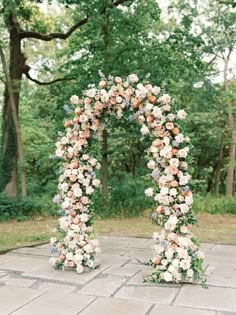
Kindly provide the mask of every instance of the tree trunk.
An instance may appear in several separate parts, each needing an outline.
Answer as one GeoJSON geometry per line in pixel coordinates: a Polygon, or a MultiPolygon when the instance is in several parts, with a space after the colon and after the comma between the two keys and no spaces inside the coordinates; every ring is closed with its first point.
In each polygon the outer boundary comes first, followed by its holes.
{"type": "MultiPolygon", "coordinates": [[[[1,180],[0,185],[0,189],[8,194],[13,198],[16,198],[18,193],[18,171],[17,162],[18,158],[17,151],[17,139],[12,116],[10,96],[7,87],[6,88],[5,97],[4,101],[3,118],[3,123],[2,130],[3,134],[2,139],[2,152],[0,170],[0,174],[1,180]]],[[[12,82],[13,93],[16,112],[18,118],[19,104],[21,82],[26,59],[25,58],[21,51],[21,41],[17,27],[16,19],[12,14],[9,17],[10,47],[9,72],[10,82],[12,82]]]]}
{"type": "Polygon", "coordinates": [[[215,171],[215,193],[218,197],[219,194],[220,178],[220,176],[223,163],[224,155],[224,150],[225,132],[225,125],[224,128],[222,132],[220,147],[219,151],[219,155],[216,166],[215,171]]]}
{"type": "MultiPolygon", "coordinates": [[[[103,208],[106,208],[107,204],[108,186],[108,138],[108,134],[107,129],[104,129],[103,132],[102,136],[103,140],[102,151],[102,192],[103,208]]],[[[107,70],[108,72],[108,48],[109,40],[108,42],[109,26],[109,17],[107,13],[105,15],[104,34],[103,38],[104,42],[104,70],[106,74],[107,75],[108,75],[107,70]]]]}
{"type": "MultiPolygon", "coordinates": [[[[233,112],[232,105],[230,101],[229,100],[227,104],[228,112],[228,123],[230,131],[230,140],[229,155],[227,171],[226,182],[226,196],[232,196],[233,194],[234,178],[235,166],[236,138],[236,131],[233,112]]],[[[224,85],[225,91],[227,94],[228,90],[228,80],[227,75],[230,52],[225,60],[224,71],[224,85]]]]}
{"type": "Polygon", "coordinates": [[[232,123],[231,121],[230,125],[232,126],[231,129],[231,141],[229,151],[229,157],[227,170],[226,185],[226,196],[232,196],[233,194],[234,181],[235,163],[235,152],[236,136],[236,132],[234,124],[234,122],[232,123]]]}
{"type": "Polygon", "coordinates": [[[0,43],[0,54],[4,72],[6,80],[6,88],[9,95],[9,100],[14,129],[16,135],[17,151],[17,156],[19,156],[20,166],[21,179],[21,183],[22,199],[26,198],[27,193],[26,186],[26,180],[24,164],[23,149],[21,134],[18,116],[17,114],[12,83],[10,79],[7,67],[7,65],[4,52],[0,43]]]}

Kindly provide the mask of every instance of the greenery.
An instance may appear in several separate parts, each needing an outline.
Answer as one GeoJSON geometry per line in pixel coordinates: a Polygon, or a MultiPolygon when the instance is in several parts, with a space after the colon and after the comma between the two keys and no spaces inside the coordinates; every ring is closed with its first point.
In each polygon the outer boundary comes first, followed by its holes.
{"type": "MultiPolygon", "coordinates": [[[[11,49],[11,27],[9,18],[12,13],[24,31],[32,30],[42,35],[58,32],[63,32],[88,15],[89,21],[77,29],[65,40],[46,41],[35,38],[25,38],[21,45],[22,53],[25,57],[25,66],[31,67],[28,73],[35,82],[26,77],[27,71],[22,73],[21,84],[18,88],[19,96],[19,119],[22,135],[28,197],[22,201],[21,194],[20,165],[14,167],[16,137],[11,121],[6,120],[8,96],[5,89],[3,72],[0,64],[1,143],[0,162],[0,220],[4,221],[12,219],[23,220],[36,214],[55,214],[57,210],[52,202],[53,197],[57,190],[57,180],[59,175],[60,161],[53,159],[58,132],[63,130],[63,121],[67,116],[70,95],[81,95],[87,85],[99,82],[99,69],[106,74],[124,76],[130,73],[135,73],[142,79],[150,72],[149,81],[163,87],[175,100],[175,107],[185,109],[188,114],[186,125],[182,127],[183,133],[191,137],[192,169],[192,187],[195,194],[194,211],[215,214],[236,214],[236,189],[235,176],[230,179],[230,172],[235,174],[235,157],[231,154],[235,144],[232,137],[235,127],[234,121],[236,92],[235,73],[231,67],[232,55],[227,68],[223,59],[229,48],[235,50],[235,9],[230,1],[209,0],[209,8],[198,4],[193,7],[187,0],[169,1],[169,15],[157,1],[126,1],[120,6],[114,8],[110,6],[113,1],[93,0],[89,1],[65,0],[47,4],[47,12],[43,10],[39,1],[21,0],[3,0],[0,9],[4,9],[0,19],[1,44],[4,48],[10,68],[12,70],[11,49]],[[17,178],[17,191],[11,191],[10,185],[14,171],[17,178]],[[52,84],[44,85],[36,83],[52,81],[59,78],[64,79],[52,84]],[[219,69],[219,65],[224,68],[224,73],[219,69]],[[203,22],[209,18],[208,23],[203,22]]],[[[103,206],[101,188],[94,197],[94,208],[97,218],[122,218],[142,215],[154,207],[150,200],[144,196],[144,190],[149,186],[150,180],[146,166],[145,153],[148,143],[140,140],[138,126],[128,120],[116,121],[111,119],[108,125],[108,196],[107,207],[103,206]]],[[[98,143],[98,156],[101,160],[101,143],[98,143]]]]}

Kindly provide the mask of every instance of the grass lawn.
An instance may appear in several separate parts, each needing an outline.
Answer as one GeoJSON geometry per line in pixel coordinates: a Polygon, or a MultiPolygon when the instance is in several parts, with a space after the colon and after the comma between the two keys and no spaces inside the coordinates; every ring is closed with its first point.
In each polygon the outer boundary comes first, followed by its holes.
{"type": "MultiPolygon", "coordinates": [[[[21,222],[12,221],[0,223],[0,252],[7,251],[7,250],[24,246],[34,245],[48,241],[51,236],[54,236],[53,230],[57,224],[57,218],[52,218],[37,217],[33,220],[21,222]]],[[[193,232],[203,242],[209,242],[236,245],[236,215],[214,215],[203,213],[199,213],[197,217],[199,221],[199,226],[193,228],[193,232]]],[[[133,237],[151,237],[153,232],[158,230],[158,227],[152,224],[148,218],[144,217],[139,218],[117,219],[101,220],[97,220],[95,224],[95,228],[98,235],[128,236],[133,237]]]]}

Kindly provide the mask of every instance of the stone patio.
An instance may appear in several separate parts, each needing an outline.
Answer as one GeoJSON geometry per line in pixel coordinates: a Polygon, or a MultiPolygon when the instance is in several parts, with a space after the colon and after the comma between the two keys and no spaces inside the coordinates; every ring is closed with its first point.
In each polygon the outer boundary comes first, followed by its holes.
{"type": "Polygon", "coordinates": [[[71,271],[53,271],[48,263],[49,251],[49,245],[44,245],[33,248],[22,248],[0,256],[0,315],[80,315],[166,315],[236,315],[236,246],[201,244],[206,256],[205,264],[207,281],[210,289],[204,289],[199,285],[180,284],[176,285],[157,285],[143,282],[143,276],[151,269],[143,264],[152,256],[151,246],[153,240],[141,238],[109,237],[100,236],[100,240],[103,253],[100,256],[101,266],[97,269],[81,275],[71,271]]]}

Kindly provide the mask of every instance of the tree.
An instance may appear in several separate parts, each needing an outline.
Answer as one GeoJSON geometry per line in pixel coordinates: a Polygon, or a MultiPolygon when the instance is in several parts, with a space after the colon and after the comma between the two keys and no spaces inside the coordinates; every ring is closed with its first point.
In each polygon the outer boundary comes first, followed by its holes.
{"type": "Polygon", "coordinates": [[[235,10],[231,9],[223,4],[220,4],[213,0],[209,4],[208,14],[211,24],[206,27],[202,26],[203,37],[205,38],[208,53],[213,56],[214,62],[221,60],[223,67],[223,82],[224,96],[222,100],[225,104],[226,119],[222,129],[221,144],[220,142],[218,165],[216,176],[216,193],[218,193],[219,187],[220,170],[222,166],[224,145],[227,135],[229,140],[229,149],[227,165],[226,188],[226,196],[232,196],[233,194],[235,166],[236,152],[236,130],[234,108],[231,99],[229,98],[230,90],[230,78],[229,80],[230,63],[233,56],[233,52],[236,46],[236,17],[235,10]]]}
{"type": "MultiPolygon", "coordinates": [[[[103,3],[102,7],[97,1],[93,1],[93,9],[96,4],[98,9],[94,11],[89,10],[89,6],[84,3],[81,4],[82,11],[76,22],[63,33],[61,30],[50,32],[46,29],[40,30],[35,30],[27,29],[27,24],[25,29],[24,27],[24,23],[29,21],[37,8],[31,3],[21,0],[14,1],[3,0],[1,11],[3,15],[4,20],[9,36],[9,76],[13,86],[14,95],[14,99],[17,115],[19,111],[19,105],[21,85],[23,76],[25,74],[27,78],[39,84],[49,84],[57,82],[59,80],[54,80],[50,82],[43,83],[32,78],[29,72],[30,68],[27,64],[27,58],[22,47],[22,42],[32,39],[43,41],[50,41],[58,39],[65,40],[75,31],[92,19],[99,15],[103,15],[106,7],[103,3]]],[[[17,165],[17,148],[16,137],[13,125],[13,121],[10,103],[10,97],[8,89],[6,88],[4,100],[3,121],[2,149],[1,156],[1,166],[0,164],[1,177],[0,190],[9,193],[12,197],[16,198],[17,194],[18,170],[17,165]]],[[[111,9],[124,3],[128,0],[118,0],[114,1],[109,1],[107,5],[111,9]]]]}

